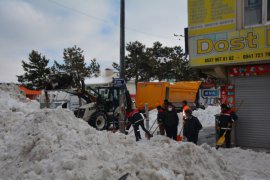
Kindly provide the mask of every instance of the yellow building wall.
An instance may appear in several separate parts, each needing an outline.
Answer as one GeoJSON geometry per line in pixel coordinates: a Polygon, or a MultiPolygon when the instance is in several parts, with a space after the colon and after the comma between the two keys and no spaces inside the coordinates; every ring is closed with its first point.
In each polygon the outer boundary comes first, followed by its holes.
{"type": "Polygon", "coordinates": [[[214,32],[219,32],[231,30],[235,30],[236,28],[236,8],[235,1],[233,0],[188,0],[188,20],[189,32],[189,36],[194,36],[204,34],[210,34],[214,32]]]}

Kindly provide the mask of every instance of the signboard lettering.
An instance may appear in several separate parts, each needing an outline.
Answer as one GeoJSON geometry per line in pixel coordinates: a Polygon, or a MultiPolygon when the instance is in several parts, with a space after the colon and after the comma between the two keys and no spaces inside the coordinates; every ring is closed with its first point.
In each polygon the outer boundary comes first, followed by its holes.
{"type": "Polygon", "coordinates": [[[114,78],[113,81],[113,85],[116,86],[123,86],[125,82],[124,79],[120,78],[114,78]]]}
{"type": "Polygon", "coordinates": [[[209,98],[214,98],[219,97],[219,90],[215,89],[203,89],[202,92],[202,96],[206,98],[206,97],[209,98]]]}
{"type": "Polygon", "coordinates": [[[190,52],[191,66],[213,65],[233,63],[237,63],[254,61],[261,60],[269,60],[270,56],[270,39],[267,37],[270,37],[270,26],[263,26],[249,29],[245,29],[238,31],[233,31],[217,33],[213,33],[208,35],[202,35],[189,38],[190,48],[190,52]]]}
{"type": "Polygon", "coordinates": [[[189,35],[192,36],[200,34],[207,34],[213,32],[217,32],[231,30],[235,30],[236,27],[235,22],[235,2],[230,0],[189,0],[188,3],[188,9],[189,15],[188,19],[189,25],[189,35]]]}

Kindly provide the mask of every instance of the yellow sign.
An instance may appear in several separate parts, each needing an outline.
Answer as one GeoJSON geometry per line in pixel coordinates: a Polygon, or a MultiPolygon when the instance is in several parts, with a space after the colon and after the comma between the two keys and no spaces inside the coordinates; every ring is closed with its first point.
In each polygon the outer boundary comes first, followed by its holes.
{"type": "Polygon", "coordinates": [[[236,29],[235,11],[235,1],[233,0],[188,0],[188,19],[189,37],[193,36],[212,33],[215,32],[219,32],[223,31],[234,30],[236,29]]]}
{"type": "Polygon", "coordinates": [[[195,67],[196,66],[211,65],[226,64],[231,63],[246,62],[262,60],[270,60],[270,26],[260,27],[247,29],[239,31],[235,31],[219,33],[215,33],[208,35],[203,35],[189,38],[190,60],[191,66],[195,67]]]}

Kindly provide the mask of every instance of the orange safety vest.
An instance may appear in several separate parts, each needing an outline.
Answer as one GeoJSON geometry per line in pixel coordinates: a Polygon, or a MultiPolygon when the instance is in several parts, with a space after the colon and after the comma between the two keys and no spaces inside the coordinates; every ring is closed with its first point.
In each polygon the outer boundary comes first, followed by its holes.
{"type": "Polygon", "coordinates": [[[182,109],[183,119],[186,118],[185,110],[190,109],[188,105],[184,105],[182,109]]]}

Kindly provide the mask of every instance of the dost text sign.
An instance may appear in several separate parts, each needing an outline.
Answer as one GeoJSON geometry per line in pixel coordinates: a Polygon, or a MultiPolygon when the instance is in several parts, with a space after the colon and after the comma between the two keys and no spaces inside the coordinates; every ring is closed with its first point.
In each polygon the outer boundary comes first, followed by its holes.
{"type": "Polygon", "coordinates": [[[270,60],[270,26],[266,26],[260,27],[253,28],[237,31],[224,32],[220,33],[215,33],[208,35],[204,35],[193,37],[189,39],[190,47],[190,54],[191,66],[195,66],[212,65],[234,63],[243,62],[247,62],[261,60],[270,60]]]}

